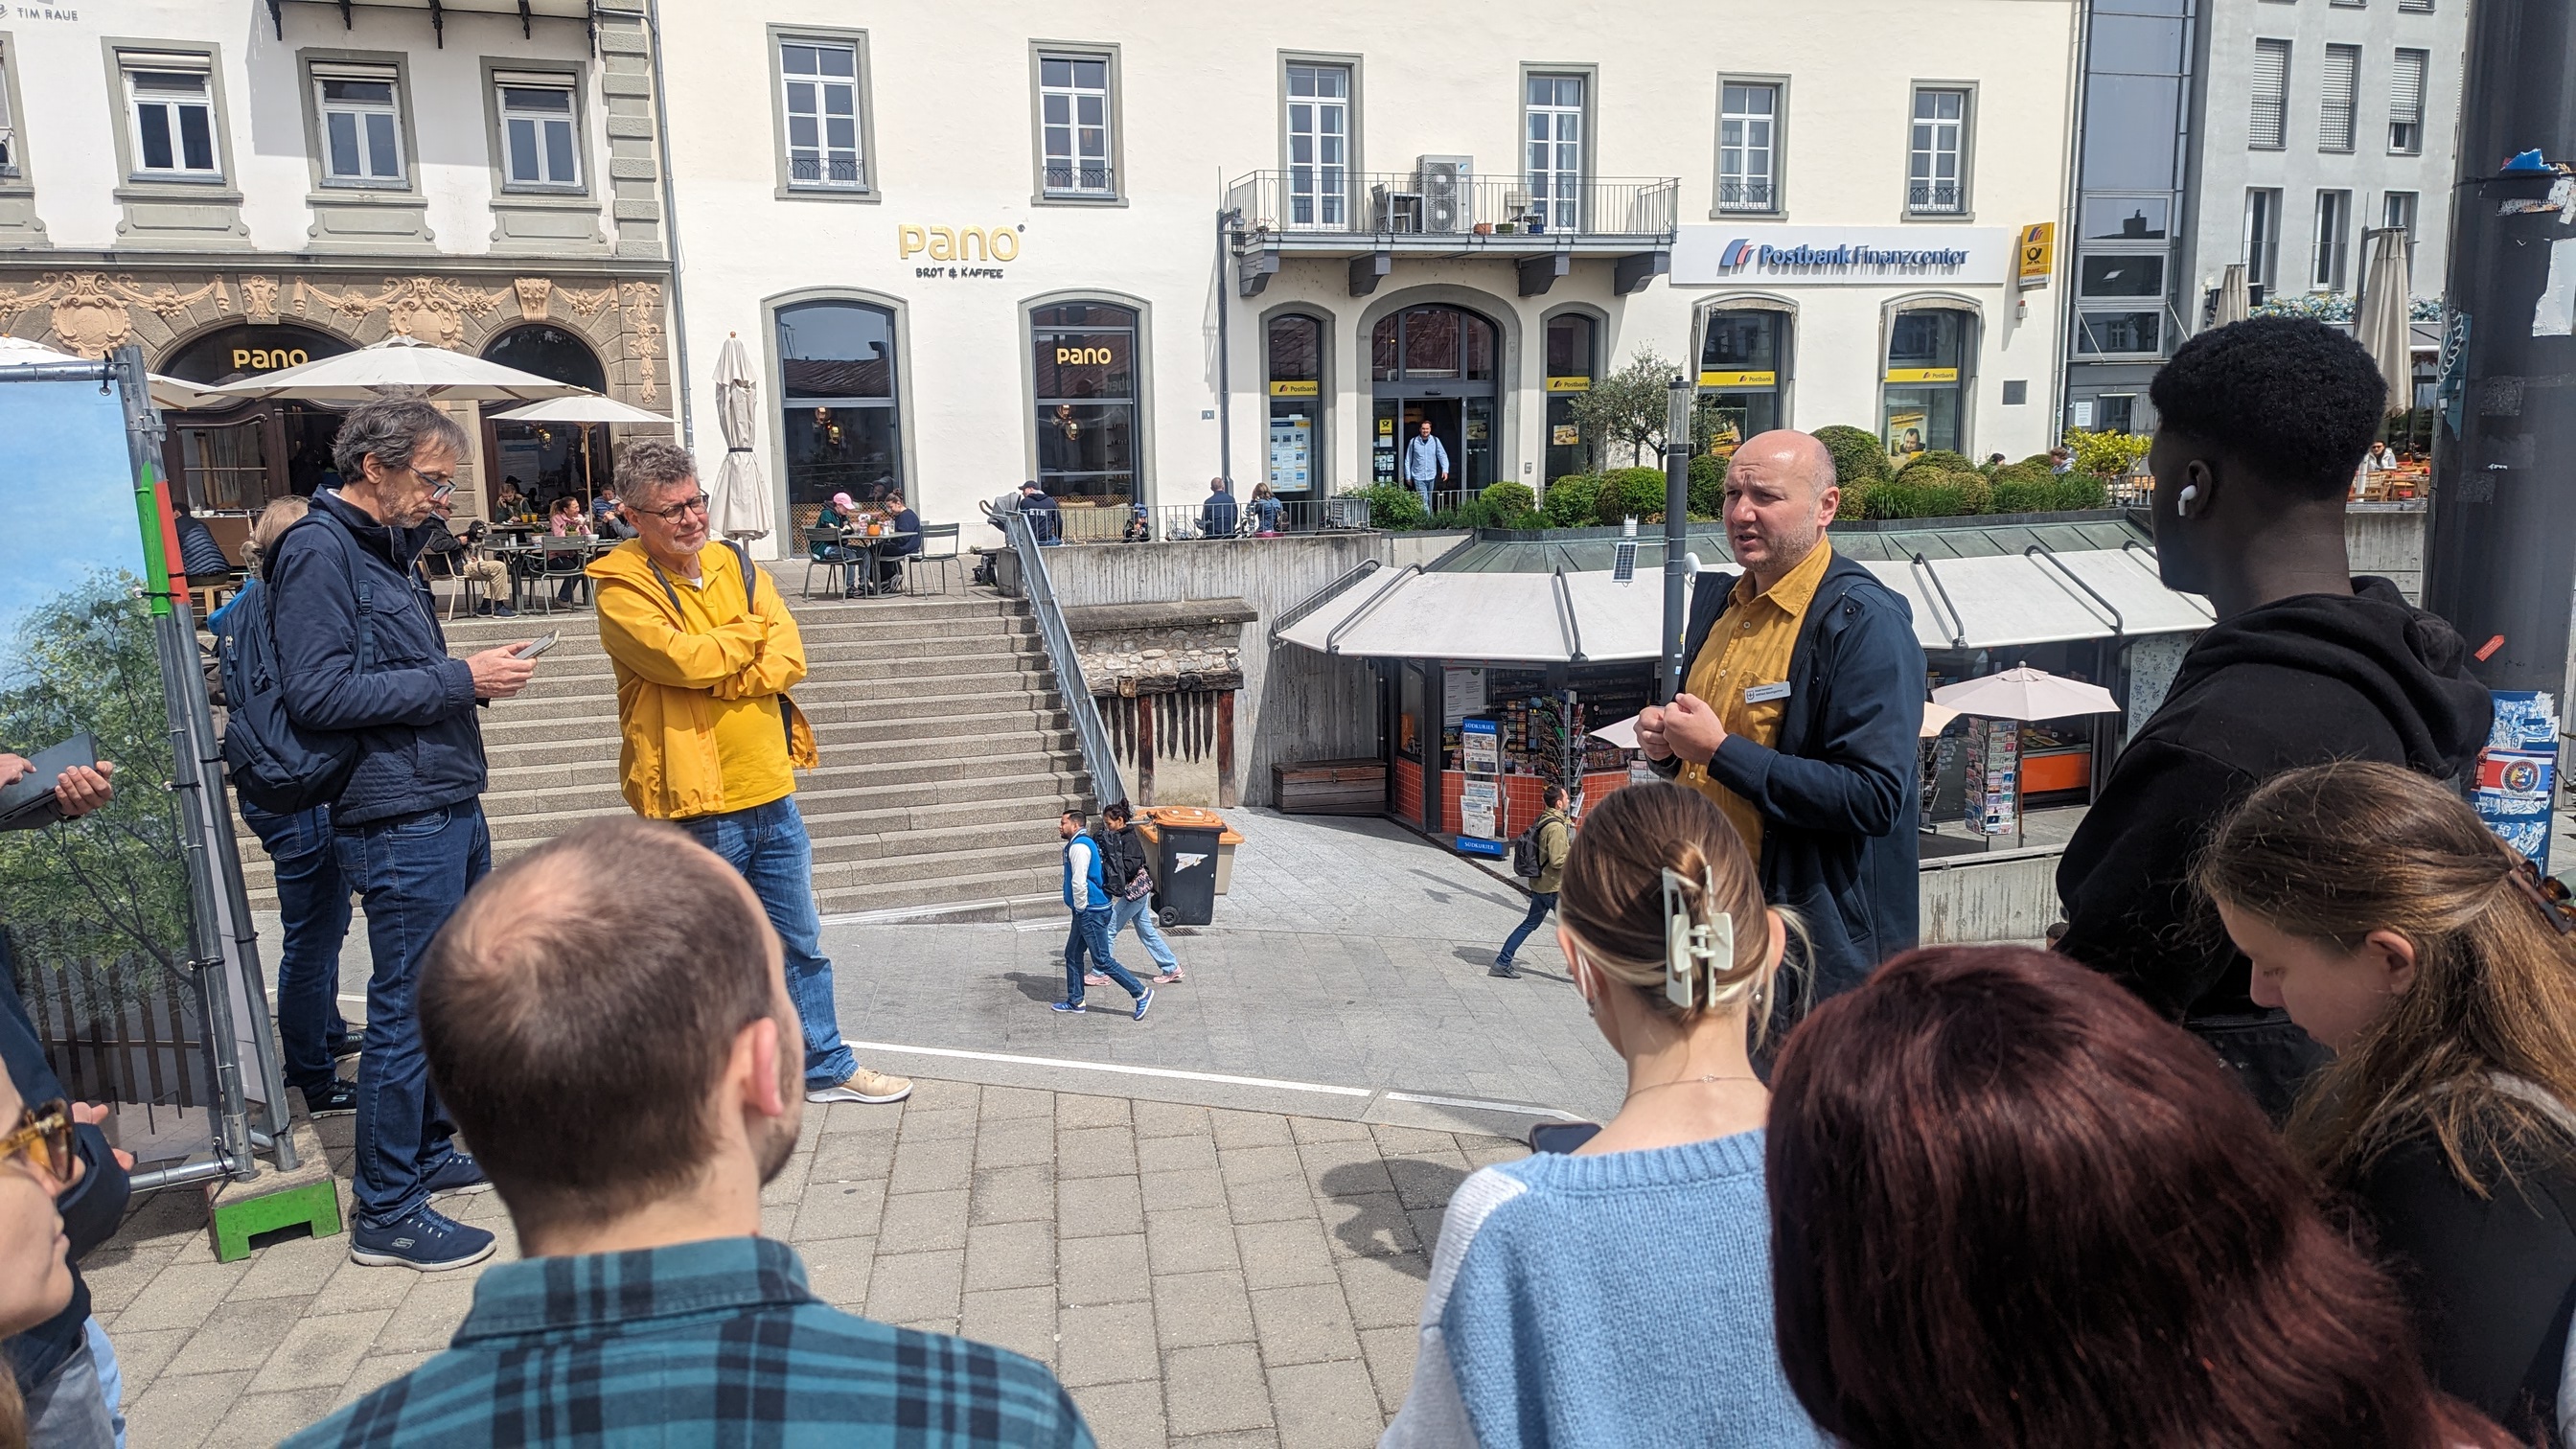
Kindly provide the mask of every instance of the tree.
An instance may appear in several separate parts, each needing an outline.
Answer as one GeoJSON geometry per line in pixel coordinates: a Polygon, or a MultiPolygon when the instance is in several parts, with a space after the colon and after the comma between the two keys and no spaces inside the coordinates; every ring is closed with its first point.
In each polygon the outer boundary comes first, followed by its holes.
{"type": "Polygon", "coordinates": [[[1650,451],[1659,453],[1664,443],[1669,383],[1679,368],[1649,347],[1635,352],[1628,363],[1606,378],[1595,379],[1588,391],[1575,395],[1569,407],[1584,436],[1627,446],[1631,465],[1645,465],[1650,451]]]}

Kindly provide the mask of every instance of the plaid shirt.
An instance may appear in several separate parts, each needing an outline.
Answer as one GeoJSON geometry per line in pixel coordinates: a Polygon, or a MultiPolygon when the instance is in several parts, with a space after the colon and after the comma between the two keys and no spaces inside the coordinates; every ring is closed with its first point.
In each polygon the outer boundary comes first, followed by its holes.
{"type": "Polygon", "coordinates": [[[535,1259],[491,1268],[476,1285],[474,1306],[448,1351],[287,1441],[288,1446],[764,1444],[1093,1447],[1093,1436],[1048,1370],[1019,1355],[957,1337],[899,1329],[837,1311],[812,1296],[798,1255],[785,1245],[759,1238],[732,1238],[610,1254],[535,1259]]]}

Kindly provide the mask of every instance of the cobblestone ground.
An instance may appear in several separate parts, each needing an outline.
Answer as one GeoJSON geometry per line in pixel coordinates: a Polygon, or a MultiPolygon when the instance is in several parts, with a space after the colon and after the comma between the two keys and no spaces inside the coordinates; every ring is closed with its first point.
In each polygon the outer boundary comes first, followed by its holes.
{"type": "MultiPolygon", "coordinates": [[[[1523,1155],[1518,1143],[1480,1134],[926,1079],[901,1106],[809,1108],[797,1153],[764,1195],[764,1232],[797,1247],[821,1298],[886,1322],[969,1335],[1037,1357],[1060,1375],[1104,1445],[1370,1445],[1407,1392],[1428,1251],[1450,1192],[1474,1167],[1523,1155]]],[[[276,1242],[238,1264],[215,1263],[197,1199],[182,1190],[147,1199],[86,1267],[97,1311],[122,1359],[135,1449],[269,1444],[422,1362],[443,1346],[466,1313],[480,1268],[435,1276],[348,1263],[346,1236],[276,1242]]],[[[501,1262],[512,1256],[504,1208],[491,1193],[443,1201],[448,1210],[502,1233],[501,1262]]],[[[320,1124],[345,1182],[349,1118],[320,1124]]]]}

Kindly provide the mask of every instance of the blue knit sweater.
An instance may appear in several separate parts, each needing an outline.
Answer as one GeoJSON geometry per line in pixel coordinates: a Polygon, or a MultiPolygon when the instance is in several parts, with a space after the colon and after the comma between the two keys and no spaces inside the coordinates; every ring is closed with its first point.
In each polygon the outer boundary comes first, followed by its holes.
{"type": "Polygon", "coordinates": [[[1673,1147],[1596,1155],[1541,1155],[1480,1170],[1460,1186],[1447,1207],[1426,1296],[1414,1382],[1406,1403],[1382,1441],[1382,1449],[1425,1449],[1429,1446],[1693,1446],[1795,1449],[1823,1442],[1786,1384],[1775,1350],[1761,1131],[1673,1147]]]}

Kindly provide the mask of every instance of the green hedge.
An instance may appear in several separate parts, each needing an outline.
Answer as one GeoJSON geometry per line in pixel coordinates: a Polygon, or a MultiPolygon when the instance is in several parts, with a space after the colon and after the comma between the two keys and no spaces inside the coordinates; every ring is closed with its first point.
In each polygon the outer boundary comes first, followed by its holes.
{"type": "Polygon", "coordinates": [[[1887,481],[1894,475],[1880,438],[1870,431],[1854,427],[1835,425],[1818,429],[1815,435],[1826,446],[1833,458],[1840,485],[1847,490],[1858,488],[1864,490],[1871,484],[1887,481]]]}
{"type": "Polygon", "coordinates": [[[1693,456],[1690,464],[1689,507],[1693,517],[1716,519],[1722,516],[1724,468],[1715,457],[1704,453],[1693,456]]]}
{"type": "Polygon", "coordinates": [[[1352,495],[1367,498],[1370,510],[1370,527],[1386,531],[1405,531],[1422,529],[1429,522],[1420,497],[1409,487],[1400,484],[1384,483],[1352,491],[1352,495]]]}
{"type": "Polygon", "coordinates": [[[1599,476],[1590,474],[1571,474],[1551,480],[1540,510],[1547,526],[1565,528],[1589,526],[1593,521],[1600,485],[1599,476]]]}
{"type": "Polygon", "coordinates": [[[1963,454],[1947,449],[1932,449],[1908,458],[1895,472],[1900,481],[1909,473],[1921,470],[1950,474],[1976,471],[1975,464],[1963,454]]]}
{"type": "Polygon", "coordinates": [[[1649,467],[1630,467],[1604,472],[1596,501],[1594,522],[1605,525],[1615,525],[1632,515],[1642,522],[1661,518],[1666,502],[1666,478],[1662,469],[1649,467]]]}

